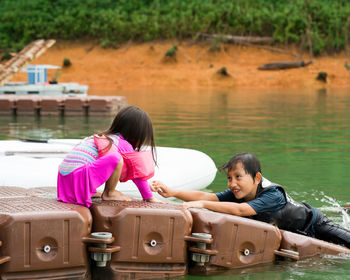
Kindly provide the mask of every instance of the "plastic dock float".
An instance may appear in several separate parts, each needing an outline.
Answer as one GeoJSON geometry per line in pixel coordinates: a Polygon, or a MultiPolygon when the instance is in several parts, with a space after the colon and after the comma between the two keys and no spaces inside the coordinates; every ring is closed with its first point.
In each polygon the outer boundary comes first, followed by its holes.
{"type": "Polygon", "coordinates": [[[37,197],[32,195],[42,195],[47,191],[43,190],[36,191],[17,188],[11,188],[1,187],[0,192],[0,238],[2,245],[0,249],[0,279],[85,279],[89,272],[89,264],[85,245],[82,241],[84,237],[90,234],[92,222],[92,218],[89,209],[81,206],[60,203],[54,198],[37,197]]]}
{"type": "Polygon", "coordinates": [[[15,98],[1,98],[0,96],[0,115],[14,115],[16,111],[15,112],[16,107],[15,98]]]}
{"type": "Polygon", "coordinates": [[[246,218],[195,208],[185,209],[178,203],[169,203],[165,204],[144,202],[140,200],[126,201],[103,201],[99,198],[93,198],[93,204],[89,209],[82,206],[56,202],[56,187],[25,188],[17,187],[0,187],[0,279],[89,279],[93,280],[108,279],[159,279],[183,277],[187,274],[203,275],[221,273],[225,270],[253,267],[258,264],[267,264],[271,269],[275,259],[299,260],[317,255],[333,255],[350,254],[350,249],[320,240],[281,230],[272,225],[246,218]]]}
{"type": "Polygon", "coordinates": [[[205,235],[193,238],[188,240],[190,243],[189,250],[192,254],[191,260],[199,265],[190,266],[193,273],[201,272],[206,273],[224,269],[225,268],[237,268],[250,266],[263,263],[272,263],[275,259],[274,251],[279,249],[281,238],[281,234],[278,228],[269,224],[242,217],[200,209],[190,208],[193,219],[193,225],[192,232],[197,233],[205,233],[205,235]]]}
{"type": "Polygon", "coordinates": [[[296,260],[300,260],[311,257],[322,255],[330,255],[349,254],[350,250],[345,247],[337,245],[327,242],[306,236],[291,232],[287,231],[281,230],[282,238],[280,249],[276,254],[284,257],[288,257],[296,260]],[[295,252],[288,256],[284,253],[295,252]],[[293,254],[297,256],[293,258],[293,254]]]}
{"type": "Polygon", "coordinates": [[[19,96],[11,95],[0,95],[0,115],[27,115],[44,116],[48,115],[57,116],[87,116],[91,115],[96,116],[102,116],[115,115],[122,107],[126,106],[127,102],[125,97],[121,96],[61,96],[39,96],[23,95],[19,96]]]}
{"type": "Polygon", "coordinates": [[[149,203],[140,201],[124,202],[111,201],[109,202],[103,201],[97,202],[95,201],[90,209],[94,220],[92,232],[110,232],[115,238],[114,245],[120,247],[119,251],[112,254],[110,260],[104,268],[94,266],[92,270],[93,279],[159,279],[179,277],[186,275],[187,271],[187,247],[186,236],[190,235],[192,226],[192,217],[189,211],[182,209],[180,205],[174,204],[169,204],[149,203]]]}

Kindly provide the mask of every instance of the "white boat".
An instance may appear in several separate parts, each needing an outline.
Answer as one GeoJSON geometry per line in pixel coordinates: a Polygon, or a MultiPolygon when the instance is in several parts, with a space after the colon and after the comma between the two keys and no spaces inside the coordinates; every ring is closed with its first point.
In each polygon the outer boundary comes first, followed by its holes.
{"type": "Polygon", "coordinates": [[[88,85],[81,85],[77,83],[57,83],[56,79],[53,79],[53,81],[48,82],[47,73],[48,69],[56,69],[57,72],[60,67],[59,66],[51,65],[30,65],[20,71],[27,72],[28,76],[28,82],[10,82],[4,83],[4,85],[0,87],[0,95],[43,95],[48,96],[59,95],[86,95],[88,90],[88,85]]]}
{"type": "Polygon", "coordinates": [[[38,95],[42,96],[43,95],[47,96],[66,95],[87,95],[88,85],[81,85],[77,83],[68,83],[46,84],[30,84],[23,82],[9,82],[4,84],[4,86],[0,87],[0,95],[4,94],[13,95],[38,95]]]}
{"type": "MultiPolygon", "coordinates": [[[[58,167],[66,154],[81,140],[77,139],[53,139],[41,142],[32,142],[16,140],[4,140],[0,141],[0,186],[8,186],[28,188],[43,187],[56,187],[58,167]]],[[[155,170],[155,176],[149,180],[159,180],[171,187],[180,190],[192,189],[190,190],[202,189],[211,184],[216,175],[217,169],[212,159],[204,153],[193,149],[162,147],[156,147],[157,159],[157,166],[155,170]]],[[[132,181],[123,183],[119,182],[117,189],[128,195],[140,197],[138,190],[132,181]]],[[[101,192],[104,187],[103,185],[97,189],[101,192]]]]}

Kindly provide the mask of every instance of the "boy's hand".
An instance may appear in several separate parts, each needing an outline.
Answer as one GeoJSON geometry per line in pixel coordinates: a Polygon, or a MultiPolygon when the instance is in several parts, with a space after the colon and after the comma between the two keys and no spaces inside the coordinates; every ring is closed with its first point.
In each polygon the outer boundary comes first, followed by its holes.
{"type": "Polygon", "coordinates": [[[184,202],[182,205],[182,207],[186,209],[191,208],[204,208],[204,206],[203,201],[192,201],[190,202],[184,202]]]}
{"type": "Polygon", "coordinates": [[[170,188],[165,185],[165,184],[160,181],[152,181],[152,182],[150,187],[153,192],[156,192],[162,196],[166,198],[175,196],[174,195],[174,191],[170,188]]]}

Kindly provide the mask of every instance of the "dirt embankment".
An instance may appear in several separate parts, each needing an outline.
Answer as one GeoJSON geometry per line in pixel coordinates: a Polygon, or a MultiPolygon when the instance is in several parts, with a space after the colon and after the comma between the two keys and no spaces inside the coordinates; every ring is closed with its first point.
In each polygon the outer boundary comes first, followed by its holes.
{"type": "MultiPolygon", "coordinates": [[[[187,42],[178,43],[167,41],[162,42],[152,42],[141,44],[127,44],[117,49],[105,49],[97,44],[89,43],[75,43],[59,42],[34,61],[33,64],[45,64],[62,65],[63,59],[68,58],[72,63],[71,67],[61,68],[60,82],[76,82],[89,85],[89,92],[95,93],[109,91],[150,89],[250,89],[289,88],[350,88],[350,71],[345,67],[345,63],[350,64],[350,58],[344,53],[328,56],[323,56],[312,58],[313,63],[306,67],[285,70],[263,71],[256,69],[266,63],[286,61],[297,61],[301,58],[292,57],[291,53],[297,53],[292,47],[283,53],[250,46],[225,45],[216,51],[210,51],[210,44],[191,44],[187,42]],[[165,53],[176,44],[177,46],[176,57],[165,58],[165,53]],[[327,72],[327,83],[315,80],[319,72],[327,72]],[[217,71],[225,67],[229,76],[219,75],[217,71]]],[[[26,80],[25,73],[19,73],[11,81],[26,80]]],[[[307,61],[312,60],[305,54],[301,59],[307,61]]]]}

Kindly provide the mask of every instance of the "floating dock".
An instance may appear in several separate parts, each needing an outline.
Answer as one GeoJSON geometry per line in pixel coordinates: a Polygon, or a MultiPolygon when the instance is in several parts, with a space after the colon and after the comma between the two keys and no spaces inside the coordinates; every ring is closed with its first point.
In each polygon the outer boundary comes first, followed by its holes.
{"type": "Polygon", "coordinates": [[[41,189],[35,190],[27,190],[19,188],[9,188],[1,187],[0,192],[0,240],[2,244],[0,248],[0,279],[85,279],[89,267],[88,256],[85,245],[81,240],[91,233],[92,217],[89,209],[81,206],[58,203],[55,198],[52,198],[54,190],[41,189]]]}
{"type": "Polygon", "coordinates": [[[126,97],[120,96],[87,96],[89,95],[81,96],[77,95],[73,96],[42,96],[20,95],[0,95],[0,115],[22,115],[45,116],[49,115],[52,116],[74,116],[114,115],[123,107],[127,105],[126,97]]]}
{"type": "Polygon", "coordinates": [[[280,230],[272,225],[246,218],[199,209],[183,209],[179,203],[162,204],[139,201],[103,201],[97,198],[90,209],[82,206],[56,202],[56,188],[39,188],[27,189],[16,187],[0,187],[0,279],[158,279],[182,277],[188,274],[210,274],[228,269],[249,267],[264,263],[272,263],[277,259],[300,260],[308,257],[325,254],[333,255],[350,254],[350,250],[344,247],[297,234],[280,230]]]}
{"type": "Polygon", "coordinates": [[[0,65],[0,115],[6,115],[63,116],[115,115],[122,107],[126,105],[126,98],[121,96],[109,96],[105,97],[99,96],[87,96],[88,86],[75,83],[57,83],[56,78],[48,83],[47,74],[48,69],[57,69],[61,67],[50,65],[30,65],[25,68],[30,62],[39,56],[54,44],[56,40],[46,40],[40,39],[29,44],[7,62],[0,65]],[[11,78],[21,69],[28,74],[28,83],[18,82],[5,83],[11,78]]]}

